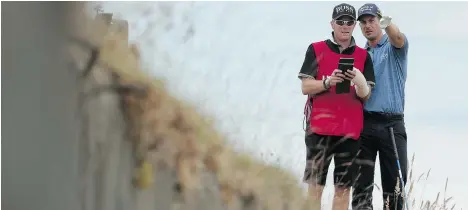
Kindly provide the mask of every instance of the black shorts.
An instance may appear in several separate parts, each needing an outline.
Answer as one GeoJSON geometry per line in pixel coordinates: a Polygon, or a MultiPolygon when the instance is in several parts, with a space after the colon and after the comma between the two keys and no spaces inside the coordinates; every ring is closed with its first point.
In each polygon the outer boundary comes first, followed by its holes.
{"type": "Polygon", "coordinates": [[[329,166],[333,157],[335,166],[334,171],[334,182],[335,186],[350,187],[354,184],[357,173],[357,168],[355,163],[355,159],[359,150],[359,142],[353,139],[345,139],[339,136],[325,136],[313,133],[306,135],[305,142],[307,150],[306,165],[303,180],[305,183],[312,184],[325,185],[329,166]]]}

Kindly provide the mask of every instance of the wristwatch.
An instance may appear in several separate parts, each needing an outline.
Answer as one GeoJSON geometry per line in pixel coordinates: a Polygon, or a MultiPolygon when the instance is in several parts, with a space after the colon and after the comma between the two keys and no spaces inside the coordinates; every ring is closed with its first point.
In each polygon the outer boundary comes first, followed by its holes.
{"type": "Polygon", "coordinates": [[[325,90],[327,90],[331,87],[330,86],[328,82],[328,78],[327,78],[323,80],[323,86],[325,90]]]}

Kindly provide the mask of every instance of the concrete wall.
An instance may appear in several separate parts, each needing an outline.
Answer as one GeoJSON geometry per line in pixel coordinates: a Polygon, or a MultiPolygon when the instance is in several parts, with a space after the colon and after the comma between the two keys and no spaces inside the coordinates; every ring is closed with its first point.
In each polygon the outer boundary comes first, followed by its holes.
{"type": "Polygon", "coordinates": [[[2,115],[2,209],[9,210],[76,210],[77,206],[76,192],[78,188],[76,139],[77,124],[74,119],[75,107],[76,74],[68,68],[63,47],[66,36],[67,16],[72,14],[73,6],[77,3],[57,2],[2,2],[2,115]]]}

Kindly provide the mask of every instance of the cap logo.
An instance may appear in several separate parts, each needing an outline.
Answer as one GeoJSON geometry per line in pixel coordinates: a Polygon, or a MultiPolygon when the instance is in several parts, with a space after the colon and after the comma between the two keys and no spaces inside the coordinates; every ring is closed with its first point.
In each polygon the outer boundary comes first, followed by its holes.
{"type": "Polygon", "coordinates": [[[341,6],[335,8],[336,13],[339,13],[337,14],[344,12],[354,13],[354,8],[350,6],[345,5],[341,5],[341,6]]]}
{"type": "Polygon", "coordinates": [[[374,7],[370,5],[366,5],[364,6],[359,9],[359,13],[361,13],[365,11],[371,11],[375,8],[374,7]]]}
{"type": "MultiPolygon", "coordinates": [[[[367,11],[371,11],[371,12],[375,10],[373,9],[375,9],[373,5],[366,5],[362,6],[359,10],[359,13],[362,13],[367,11]]],[[[375,14],[380,15],[381,17],[381,12],[377,7],[376,10],[375,14]]]]}

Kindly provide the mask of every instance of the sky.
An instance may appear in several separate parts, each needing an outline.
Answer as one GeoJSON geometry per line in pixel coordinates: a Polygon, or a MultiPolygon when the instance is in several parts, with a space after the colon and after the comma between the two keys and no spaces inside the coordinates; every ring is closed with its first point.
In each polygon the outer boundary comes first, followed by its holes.
{"type": "MultiPolygon", "coordinates": [[[[302,95],[297,74],[302,64],[307,47],[311,43],[329,38],[331,33],[330,23],[333,6],[343,2],[326,2],[109,2],[103,3],[104,11],[114,13],[116,18],[129,20],[131,41],[141,47],[145,71],[156,77],[166,80],[169,90],[179,97],[197,106],[200,111],[216,119],[218,127],[228,138],[229,143],[271,164],[278,164],[296,174],[299,182],[303,172],[305,158],[304,133],[302,129],[303,109],[306,97],[302,95]]],[[[468,181],[464,179],[468,170],[468,164],[461,164],[464,148],[468,147],[467,137],[468,99],[464,84],[468,74],[466,65],[468,42],[463,38],[467,37],[468,2],[376,2],[384,14],[392,16],[394,22],[409,39],[408,75],[406,90],[405,122],[407,127],[409,156],[415,154],[414,177],[432,169],[428,181],[416,184],[416,198],[434,200],[438,191],[443,191],[446,178],[449,178],[447,195],[454,196],[458,208],[468,209],[468,201],[463,199],[468,192],[468,181]]],[[[357,26],[353,34],[359,46],[364,46],[365,40],[357,26]]],[[[375,207],[381,207],[380,191],[374,190],[375,207]]],[[[324,203],[330,203],[332,188],[327,187],[324,203]]],[[[349,2],[357,8],[366,2],[349,2]]],[[[378,167],[375,182],[380,183],[378,167]]],[[[330,176],[327,183],[333,183],[330,176]]]]}

